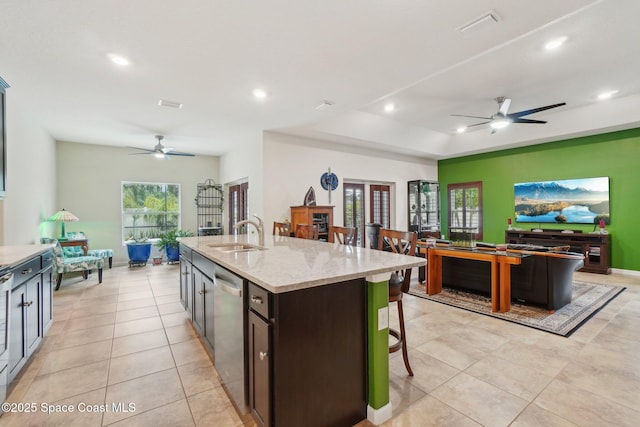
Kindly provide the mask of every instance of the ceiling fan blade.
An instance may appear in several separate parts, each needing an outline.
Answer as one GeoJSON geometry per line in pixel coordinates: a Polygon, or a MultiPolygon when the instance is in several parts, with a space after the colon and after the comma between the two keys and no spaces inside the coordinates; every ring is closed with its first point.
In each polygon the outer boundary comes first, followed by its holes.
{"type": "Polygon", "coordinates": [[[153,150],[145,149],[146,148],[132,147],[131,146],[127,148],[130,148],[138,150],[143,151],[142,153],[129,153],[132,154],[152,154],[156,151],[153,150]]]}
{"type": "Polygon", "coordinates": [[[476,118],[480,119],[491,120],[491,118],[489,117],[475,116],[467,115],[451,114],[451,116],[462,117],[476,118]]]}
{"type": "Polygon", "coordinates": [[[566,103],[562,102],[564,103],[560,103],[546,106],[518,112],[509,114],[508,115],[509,118],[517,118],[528,115],[554,108],[566,105],[566,103]]]}
{"type": "Polygon", "coordinates": [[[513,119],[512,123],[527,123],[540,124],[544,124],[548,122],[546,121],[536,120],[520,118],[517,118],[513,119]]]}
{"type": "Polygon", "coordinates": [[[511,99],[509,98],[502,98],[502,101],[499,106],[499,113],[504,114],[502,115],[506,116],[511,102],[511,99]]]}
{"type": "Polygon", "coordinates": [[[492,121],[485,121],[487,122],[483,122],[474,124],[467,126],[467,128],[477,126],[484,125],[489,123],[492,121]]]}
{"type": "Polygon", "coordinates": [[[165,156],[184,156],[195,157],[195,154],[181,152],[171,151],[165,153],[165,156]]]}

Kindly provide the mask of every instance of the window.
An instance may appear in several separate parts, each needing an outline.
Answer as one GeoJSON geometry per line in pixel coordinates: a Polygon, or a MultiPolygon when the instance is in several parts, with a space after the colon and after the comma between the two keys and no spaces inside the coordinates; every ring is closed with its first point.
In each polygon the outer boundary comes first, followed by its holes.
{"type": "Polygon", "coordinates": [[[364,235],[365,228],[364,219],[364,184],[343,183],[344,212],[344,227],[357,227],[356,245],[359,246],[364,247],[365,242],[364,235]]]}
{"type": "Polygon", "coordinates": [[[131,239],[154,238],[169,230],[176,230],[180,228],[180,184],[154,183],[122,182],[122,235],[123,241],[131,239]]]}
{"type": "Polygon", "coordinates": [[[459,239],[461,234],[472,234],[475,239],[481,240],[483,235],[482,222],[482,181],[454,184],[448,185],[449,227],[449,239],[459,239]]]}
{"type": "Polygon", "coordinates": [[[381,224],[385,228],[390,228],[390,185],[370,185],[370,222],[381,224]]]}

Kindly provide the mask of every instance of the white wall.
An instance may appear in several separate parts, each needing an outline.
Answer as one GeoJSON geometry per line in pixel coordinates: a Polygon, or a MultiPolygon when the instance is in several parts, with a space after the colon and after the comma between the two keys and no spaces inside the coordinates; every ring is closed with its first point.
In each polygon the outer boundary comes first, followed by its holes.
{"type": "MultiPolygon", "coordinates": [[[[262,134],[255,137],[252,141],[247,142],[237,149],[220,157],[220,183],[225,184],[225,201],[228,197],[227,186],[230,184],[234,184],[242,182],[248,182],[248,204],[249,216],[251,217],[255,214],[263,216],[264,209],[263,160],[263,149],[262,134]]],[[[224,215],[225,227],[225,233],[229,234],[227,213],[225,209],[224,215]]]]}
{"type": "Polygon", "coordinates": [[[290,220],[290,206],[302,205],[306,193],[311,185],[315,190],[317,205],[329,205],[328,191],[321,189],[320,176],[330,168],[339,177],[339,186],[331,195],[331,205],[334,205],[334,224],[343,226],[343,182],[366,182],[386,183],[392,185],[392,227],[407,230],[407,181],[420,179],[437,181],[437,162],[433,160],[418,159],[406,156],[347,148],[331,142],[291,136],[272,132],[265,132],[264,143],[264,217],[266,225],[276,221],[290,220]]]}
{"type": "Polygon", "coordinates": [[[219,158],[212,156],[180,157],[175,156],[167,160],[158,159],[151,155],[128,155],[136,150],[122,148],[65,142],[57,142],[57,176],[58,186],[57,209],[65,208],[80,218],[80,222],[66,223],[66,231],[83,231],[89,239],[90,248],[112,248],[115,252],[114,263],[121,265],[129,261],[121,236],[121,181],[179,183],[181,190],[181,228],[197,233],[197,212],[195,202],[197,184],[209,179],[219,180],[219,158]]]}
{"type": "Polygon", "coordinates": [[[7,92],[6,119],[7,153],[7,197],[0,202],[0,245],[18,245],[39,243],[41,232],[48,232],[51,228],[51,224],[43,221],[56,211],[55,197],[56,192],[55,157],[55,142],[28,113],[29,109],[19,103],[19,92],[17,88],[10,88],[7,92]]]}

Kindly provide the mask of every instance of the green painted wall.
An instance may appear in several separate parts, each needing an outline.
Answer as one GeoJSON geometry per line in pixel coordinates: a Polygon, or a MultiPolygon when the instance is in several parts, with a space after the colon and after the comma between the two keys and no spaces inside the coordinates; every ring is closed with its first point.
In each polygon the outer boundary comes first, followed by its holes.
{"type": "MultiPolygon", "coordinates": [[[[483,181],[483,206],[484,242],[503,242],[508,217],[514,218],[514,184],[520,182],[608,176],[610,180],[610,204],[611,224],[606,227],[612,237],[612,268],[640,270],[640,228],[637,223],[640,212],[640,128],[525,147],[438,161],[438,171],[441,193],[443,230],[448,229],[447,184],[474,181],[483,181]]],[[[543,228],[578,229],[588,232],[593,231],[593,225],[567,224],[563,225],[543,224],[543,228]]],[[[512,226],[526,229],[537,228],[538,223],[517,223],[512,226]]]]}

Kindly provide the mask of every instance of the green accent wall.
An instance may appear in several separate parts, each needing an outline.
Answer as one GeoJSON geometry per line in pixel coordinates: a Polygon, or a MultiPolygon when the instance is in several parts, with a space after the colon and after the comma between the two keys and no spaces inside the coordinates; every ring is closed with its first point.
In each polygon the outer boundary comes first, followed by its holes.
{"type": "MultiPolygon", "coordinates": [[[[526,229],[538,228],[538,223],[516,223],[514,215],[514,184],[522,182],[609,176],[611,222],[606,228],[612,236],[611,268],[640,271],[640,227],[636,224],[640,214],[640,128],[572,139],[489,153],[438,161],[438,176],[441,187],[442,217],[442,230],[447,230],[448,223],[447,184],[477,181],[483,181],[483,219],[484,235],[482,240],[488,242],[504,242],[504,232],[507,227],[507,218],[512,218],[514,227],[526,229]]],[[[569,224],[545,224],[540,227],[552,229],[578,229],[584,232],[593,232],[593,225],[569,224]]]]}

